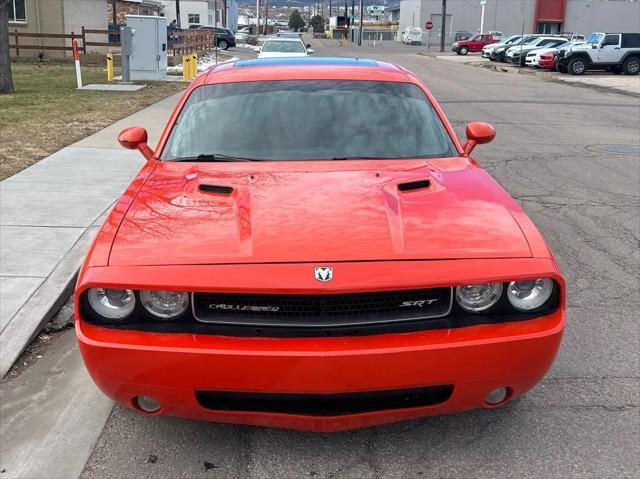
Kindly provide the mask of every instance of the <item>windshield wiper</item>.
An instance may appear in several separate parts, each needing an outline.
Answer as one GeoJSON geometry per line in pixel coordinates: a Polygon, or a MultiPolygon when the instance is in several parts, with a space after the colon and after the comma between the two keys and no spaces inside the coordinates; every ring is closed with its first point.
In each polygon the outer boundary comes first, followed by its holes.
{"type": "Polygon", "coordinates": [[[196,156],[175,158],[173,161],[183,161],[190,162],[188,161],[211,162],[234,162],[257,161],[264,161],[260,159],[255,159],[232,156],[216,153],[218,154],[201,154],[196,156]]]}

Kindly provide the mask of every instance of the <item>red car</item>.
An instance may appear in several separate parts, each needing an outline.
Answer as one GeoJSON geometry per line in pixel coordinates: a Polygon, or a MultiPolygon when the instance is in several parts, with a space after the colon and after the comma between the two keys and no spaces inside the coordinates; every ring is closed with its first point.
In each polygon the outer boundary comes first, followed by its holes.
{"type": "Polygon", "coordinates": [[[546,374],[558,351],[565,320],[565,284],[558,266],[544,239],[517,203],[469,156],[476,145],[491,141],[496,133],[488,123],[468,123],[463,145],[434,98],[417,77],[400,66],[368,59],[255,59],[220,65],[199,76],[184,93],[154,151],[147,144],[147,132],[141,127],[126,128],[118,138],[125,148],[137,148],[148,160],[108,216],[81,269],[75,295],[77,335],[87,370],[104,393],[123,405],[149,415],[172,415],[212,421],[324,431],[335,431],[506,404],[534,386],[546,374]]]}
{"type": "Polygon", "coordinates": [[[490,44],[499,42],[500,41],[489,34],[478,34],[467,40],[463,40],[457,41],[452,44],[452,51],[456,52],[459,55],[465,55],[470,52],[480,52],[484,46],[490,44]]]}
{"type": "Polygon", "coordinates": [[[557,52],[554,51],[552,52],[541,53],[538,62],[538,67],[546,69],[555,69],[556,63],[554,57],[557,52]]]}

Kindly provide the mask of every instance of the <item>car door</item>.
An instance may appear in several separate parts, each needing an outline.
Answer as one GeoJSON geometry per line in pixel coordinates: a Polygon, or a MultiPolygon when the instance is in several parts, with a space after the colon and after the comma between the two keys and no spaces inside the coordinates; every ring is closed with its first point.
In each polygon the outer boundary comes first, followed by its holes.
{"type": "Polygon", "coordinates": [[[470,52],[477,52],[481,48],[481,44],[480,39],[481,41],[481,35],[475,35],[467,41],[467,46],[470,52]]]}
{"type": "Polygon", "coordinates": [[[598,49],[598,63],[617,63],[621,60],[622,52],[620,46],[621,34],[606,34],[598,49]]]}

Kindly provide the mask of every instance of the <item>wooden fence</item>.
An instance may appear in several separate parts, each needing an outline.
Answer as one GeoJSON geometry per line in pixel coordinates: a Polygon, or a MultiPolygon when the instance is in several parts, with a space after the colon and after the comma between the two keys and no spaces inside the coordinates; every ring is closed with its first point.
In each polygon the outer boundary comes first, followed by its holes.
{"type": "Polygon", "coordinates": [[[9,32],[10,41],[13,38],[13,44],[9,43],[9,48],[14,49],[18,58],[20,54],[20,50],[43,50],[66,51],[72,51],[72,45],[43,45],[21,42],[20,39],[26,39],[30,38],[35,39],[57,39],[82,40],[82,35],[72,32],[69,34],[51,34],[19,32],[17,29],[13,32],[9,32]]]}
{"type": "MultiPolygon", "coordinates": [[[[119,40],[120,32],[98,29],[87,29],[83,27],[81,33],[59,34],[32,33],[15,31],[9,33],[10,39],[9,48],[15,50],[16,57],[20,57],[20,50],[59,51],[72,51],[71,40],[78,40],[78,47],[81,53],[87,53],[87,47],[111,47],[118,50],[121,45],[119,40]],[[38,39],[60,39],[64,41],[59,45],[38,44],[38,39]],[[110,34],[115,41],[91,41],[92,35],[106,35],[108,40],[110,34]],[[70,40],[68,46],[65,40],[70,40]]],[[[167,37],[168,53],[172,55],[181,55],[204,50],[211,50],[215,48],[216,42],[216,34],[212,31],[207,31],[191,29],[182,31],[169,31],[167,37]]]]}
{"type": "Polygon", "coordinates": [[[181,55],[203,50],[211,50],[215,48],[216,40],[216,34],[212,31],[208,31],[191,29],[178,32],[168,32],[168,53],[174,56],[181,55]]]}

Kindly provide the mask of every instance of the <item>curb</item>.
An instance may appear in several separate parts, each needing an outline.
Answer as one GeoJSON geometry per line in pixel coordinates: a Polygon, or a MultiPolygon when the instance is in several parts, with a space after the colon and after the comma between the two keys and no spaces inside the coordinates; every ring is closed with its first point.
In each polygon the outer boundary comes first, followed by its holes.
{"type": "Polygon", "coordinates": [[[46,324],[57,312],[74,290],[78,272],[87,251],[99,227],[93,223],[83,233],[73,246],[60,261],[41,285],[16,314],[0,336],[0,379],[4,377],[27,347],[46,324]]]}
{"type": "Polygon", "coordinates": [[[502,73],[513,73],[534,76],[546,81],[554,82],[562,84],[592,89],[597,91],[621,94],[635,98],[639,98],[640,94],[620,89],[616,87],[612,87],[586,83],[582,82],[575,82],[563,80],[559,73],[551,71],[538,71],[530,69],[507,66],[491,63],[470,61],[463,64],[486,69],[502,73]]]}

